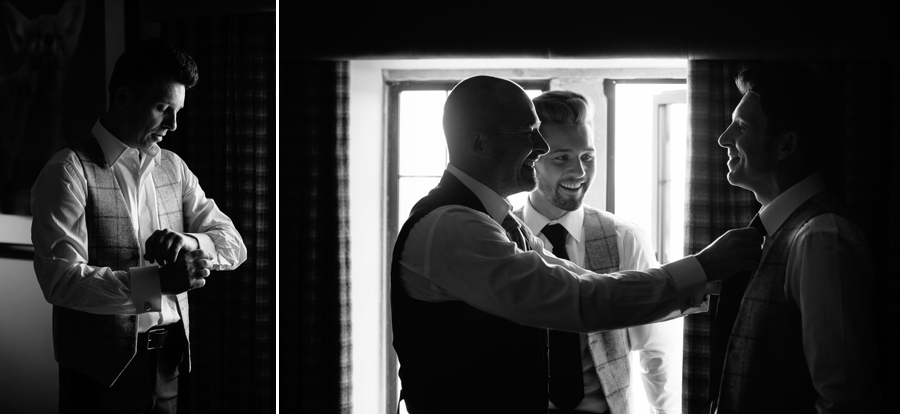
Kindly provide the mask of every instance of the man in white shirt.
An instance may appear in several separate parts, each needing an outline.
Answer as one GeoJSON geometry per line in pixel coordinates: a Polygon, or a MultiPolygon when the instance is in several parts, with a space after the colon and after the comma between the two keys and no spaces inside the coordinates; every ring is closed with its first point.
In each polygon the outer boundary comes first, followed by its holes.
{"type": "Polygon", "coordinates": [[[668,319],[703,309],[707,283],[756,266],[761,236],[753,229],[733,229],[698,254],[659,268],[602,275],[587,271],[544,250],[543,245],[512,213],[507,196],[536,188],[535,161],[548,150],[531,100],[519,86],[509,80],[487,76],[474,76],[459,83],[450,93],[444,107],[443,125],[451,161],[439,185],[415,205],[394,246],[391,270],[391,308],[394,344],[400,364],[401,397],[410,413],[491,412],[542,413],[547,411],[547,357],[541,328],[581,332],[614,329],[668,319]]]}
{"type": "MultiPolygon", "coordinates": [[[[533,99],[536,112],[541,122],[540,131],[551,149],[536,162],[538,188],[529,194],[527,203],[515,213],[555,256],[569,259],[578,266],[600,273],[608,273],[623,270],[643,270],[659,266],[647,235],[634,224],[612,214],[583,204],[583,200],[595,176],[595,157],[592,104],[585,96],[572,91],[549,91],[533,99]]],[[[655,413],[677,413],[681,411],[681,377],[673,359],[680,359],[680,335],[671,335],[667,325],[682,322],[677,320],[585,334],[555,331],[549,331],[550,389],[549,411],[553,413],[569,412],[627,414],[635,412],[632,402],[630,351],[640,351],[641,372],[649,405],[655,413]],[[578,388],[567,392],[555,388],[578,388]]]]}
{"type": "Polygon", "coordinates": [[[843,213],[838,201],[826,189],[818,172],[827,122],[822,105],[827,105],[812,70],[794,63],[774,63],[751,68],[739,74],[735,81],[743,97],[731,116],[733,120],[717,141],[728,153],[728,182],[753,192],[762,206],[757,216],[766,234],[760,266],[749,279],[733,278],[723,282],[719,307],[728,300],[740,304],[734,320],[723,321],[717,316],[712,337],[726,336],[727,347],[722,355],[720,377],[711,372],[711,380],[719,391],[711,390],[711,413],[797,413],[880,412],[881,391],[876,377],[878,358],[873,325],[874,311],[870,303],[874,266],[864,234],[843,213]]]}
{"type": "Polygon", "coordinates": [[[230,219],[204,193],[196,178],[181,158],[157,145],[167,133],[176,130],[176,114],[184,105],[186,90],[197,84],[197,68],[189,54],[157,39],[143,42],[123,54],[117,62],[110,83],[110,105],[107,114],[95,123],[90,136],[56,153],[43,168],[31,191],[32,238],[35,249],[34,268],[46,300],[53,305],[53,334],[55,358],[59,364],[59,413],[168,413],[176,411],[179,369],[190,369],[188,290],[202,287],[211,270],[233,270],[246,259],[246,247],[230,219]]]}

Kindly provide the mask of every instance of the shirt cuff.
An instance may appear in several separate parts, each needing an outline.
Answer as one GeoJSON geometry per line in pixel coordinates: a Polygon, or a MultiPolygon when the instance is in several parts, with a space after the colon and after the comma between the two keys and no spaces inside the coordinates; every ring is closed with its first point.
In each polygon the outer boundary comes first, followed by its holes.
{"type": "Polygon", "coordinates": [[[151,312],[161,312],[161,307],[162,297],[159,278],[158,265],[150,265],[148,266],[130,268],[129,272],[131,281],[131,297],[135,310],[136,314],[151,312]]]}
{"type": "Polygon", "coordinates": [[[677,291],[677,298],[680,310],[684,313],[688,309],[702,306],[704,301],[707,279],[705,272],[697,259],[693,256],[686,257],[663,266],[669,273],[672,277],[675,283],[677,291]]]}
{"type": "Polygon", "coordinates": [[[216,246],[211,237],[206,234],[202,233],[186,233],[187,235],[192,236],[198,241],[199,247],[200,249],[213,256],[216,263],[218,263],[218,254],[216,248],[216,246]]]}

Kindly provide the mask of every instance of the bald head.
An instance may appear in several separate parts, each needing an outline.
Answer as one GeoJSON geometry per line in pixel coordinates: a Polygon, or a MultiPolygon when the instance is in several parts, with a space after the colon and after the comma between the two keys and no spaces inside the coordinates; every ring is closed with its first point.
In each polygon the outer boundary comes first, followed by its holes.
{"type": "Polygon", "coordinates": [[[534,164],[540,155],[546,153],[549,148],[538,130],[539,121],[530,98],[520,86],[509,80],[488,76],[474,76],[461,81],[450,93],[444,106],[443,125],[451,164],[504,197],[523,191],[531,191],[536,185],[534,164]]]}
{"type": "Polygon", "coordinates": [[[467,144],[466,137],[475,131],[490,135],[501,134],[505,131],[527,128],[534,124],[534,118],[529,116],[534,113],[530,99],[519,85],[509,80],[492,76],[478,75],[463,80],[452,89],[444,105],[443,128],[452,162],[459,146],[467,144]]]}

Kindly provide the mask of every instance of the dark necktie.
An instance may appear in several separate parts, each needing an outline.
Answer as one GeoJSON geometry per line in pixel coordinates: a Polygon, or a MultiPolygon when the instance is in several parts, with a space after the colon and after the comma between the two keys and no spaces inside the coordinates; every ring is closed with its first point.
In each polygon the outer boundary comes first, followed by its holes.
{"type": "MultiPolygon", "coordinates": [[[[711,401],[717,401],[724,364],[725,354],[731,331],[737,316],[747,285],[756,270],[751,270],[731,277],[722,282],[714,319],[714,324],[712,334],[710,370],[709,397],[711,401]]],[[[752,220],[749,226],[760,230],[764,236],[768,235],[757,213],[752,220]]]]}
{"type": "MultiPolygon", "coordinates": [[[[549,393],[550,400],[561,410],[573,410],[584,397],[583,371],[579,333],[559,331],[549,329],[549,368],[550,372],[549,393]]],[[[552,245],[552,253],[557,257],[568,260],[569,258],[565,248],[567,232],[564,227],[558,224],[544,226],[542,232],[552,245]]]]}
{"type": "Polygon", "coordinates": [[[526,245],[519,222],[515,219],[511,213],[504,218],[501,225],[506,232],[508,237],[511,241],[515,242],[518,248],[524,251],[529,250],[526,245]]]}

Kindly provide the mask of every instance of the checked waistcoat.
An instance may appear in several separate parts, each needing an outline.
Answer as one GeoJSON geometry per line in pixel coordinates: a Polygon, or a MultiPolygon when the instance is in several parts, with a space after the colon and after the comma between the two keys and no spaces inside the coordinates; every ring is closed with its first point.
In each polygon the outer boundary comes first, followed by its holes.
{"type": "Polygon", "coordinates": [[[724,368],[721,381],[718,408],[719,414],[769,412],[814,413],[817,394],[813,386],[802,345],[801,315],[796,305],[789,303],[784,292],[788,256],[798,230],[811,219],[819,215],[832,212],[817,202],[815,197],[800,205],[785,222],[772,240],[766,257],[748,284],[726,349],[724,368]]]}
{"type": "MultiPolygon", "coordinates": [[[[630,414],[630,382],[631,376],[629,359],[630,345],[626,328],[617,330],[589,333],[587,338],[595,368],[609,407],[612,414],[630,414]]],[[[583,267],[596,273],[609,273],[619,271],[620,261],[613,214],[584,205],[585,262],[583,267]]],[[[522,208],[515,211],[518,217],[522,218],[522,208]]]]}
{"type": "MultiPolygon", "coordinates": [[[[120,188],[111,167],[106,163],[101,147],[95,138],[91,137],[70,146],[80,161],[87,184],[85,215],[88,237],[88,265],[109,268],[113,270],[127,270],[140,265],[140,246],[120,188]]],[[[111,387],[136,353],[137,335],[137,314],[99,315],[53,306],[53,337],[55,357],[58,363],[111,387]]],[[[178,232],[183,232],[182,197],[181,182],[174,167],[167,157],[158,157],[160,161],[151,172],[157,194],[157,204],[160,226],[178,232]]],[[[187,292],[177,295],[178,308],[189,344],[189,310],[187,292]]],[[[187,344],[185,361],[186,369],[190,371],[190,352],[187,344]]]]}

